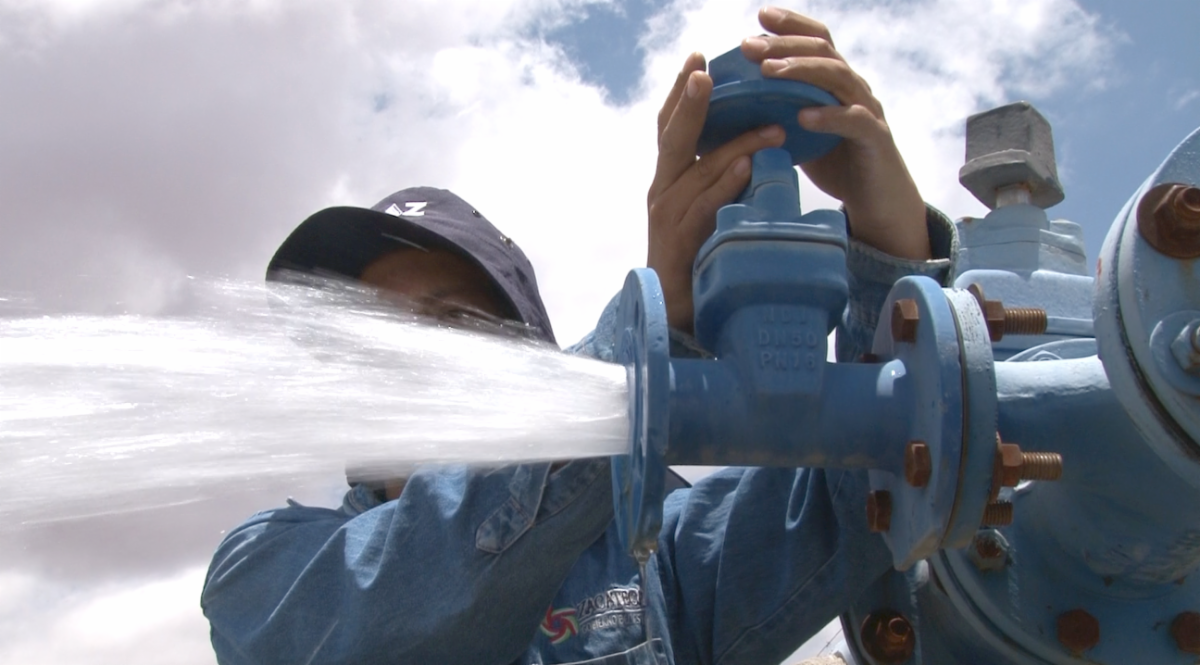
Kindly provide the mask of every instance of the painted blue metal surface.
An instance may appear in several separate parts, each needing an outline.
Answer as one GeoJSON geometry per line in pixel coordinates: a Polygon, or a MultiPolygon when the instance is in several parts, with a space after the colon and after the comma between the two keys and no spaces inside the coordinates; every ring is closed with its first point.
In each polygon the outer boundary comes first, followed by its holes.
{"type": "Polygon", "coordinates": [[[782,126],[787,135],[783,147],[792,157],[792,164],[800,164],[823,156],[838,145],[842,139],[836,135],[810,132],[797,124],[798,109],[819,105],[838,105],[837,99],[827,92],[814,86],[798,82],[763,78],[760,64],[747,60],[737,48],[710,61],[709,70],[714,86],[710,101],[705,127],[699,142],[699,153],[705,154],[745,132],[764,126],[775,124],[782,126]]]}
{"type": "Polygon", "coordinates": [[[1086,259],[1081,228],[1075,223],[1063,220],[1050,220],[1042,209],[1029,204],[1017,204],[996,209],[983,218],[964,218],[957,223],[960,246],[953,277],[953,286],[964,289],[975,283],[981,286],[988,299],[1002,301],[1006,307],[1026,307],[1041,308],[1052,314],[1045,335],[1007,335],[993,345],[996,360],[1004,360],[1027,349],[1053,341],[1093,336],[1092,299],[1094,289],[1086,259]]]}
{"type": "MultiPolygon", "coordinates": [[[[1162,183],[1198,184],[1200,177],[1200,131],[1184,141],[1134,195],[1109,230],[1093,290],[1096,339],[1066,339],[1035,346],[996,365],[999,433],[1028,451],[1052,451],[1064,455],[1064,475],[1057,483],[1025,483],[1001,495],[1013,501],[1016,520],[995,532],[1004,540],[1000,554],[985,532],[965,549],[945,549],[917,567],[922,574],[889,574],[875,584],[842,620],[861,663],[873,663],[856,629],[871,612],[886,606],[909,616],[917,636],[914,663],[1195,663],[1198,654],[1182,650],[1172,623],[1185,612],[1200,612],[1200,463],[1195,447],[1200,400],[1177,350],[1200,317],[1200,282],[1195,259],[1172,258],[1152,248],[1138,232],[1137,213],[1141,199],[1162,183]],[[1063,614],[1080,609],[1096,620],[1098,639],[1084,648],[1060,637],[1058,623],[1063,614]]],[[[1033,294],[1019,305],[1042,304],[1051,315],[1070,314],[1070,304],[1033,294]]],[[[1014,261],[1009,273],[1028,279],[1030,264],[1014,261]]],[[[1005,272],[1004,265],[990,265],[985,269],[1005,272]]]]}
{"type": "Polygon", "coordinates": [[[837,211],[800,212],[797,176],[785,149],[769,149],[754,155],[752,182],[739,202],[720,210],[716,234],[699,250],[694,275],[695,334],[716,359],[671,359],[664,367],[638,341],[639,314],[662,306],[648,300],[639,271],[629,276],[621,303],[634,311],[623,324],[625,362],[631,369],[631,421],[635,432],[630,461],[618,464],[619,513],[628,523],[627,547],[653,542],[658,522],[645,518],[656,492],[661,502],[661,481],[644,475],[667,464],[798,466],[872,469],[872,484],[896,497],[896,516],[887,534],[897,568],[906,568],[944,547],[968,543],[989,499],[995,450],[995,394],[990,344],[975,298],[961,290],[948,296],[932,279],[910,277],[897,286],[895,297],[916,300],[922,321],[914,341],[895,344],[885,324],[874,347],[881,362],[857,364],[827,363],[827,340],[848,301],[845,218],[837,211]],[[926,487],[911,487],[904,481],[904,453],[908,441],[926,441],[939,464],[926,487]],[[666,451],[639,443],[647,422],[670,424],[666,451]],[[643,386],[663,384],[654,372],[670,377],[667,399],[646,399],[643,386]],[[643,508],[630,514],[626,495],[643,508]]]}
{"type": "Polygon", "coordinates": [[[623,333],[617,344],[617,360],[626,366],[629,388],[629,408],[631,453],[626,457],[614,457],[612,471],[616,520],[622,544],[640,561],[656,547],[657,533],[661,530],[666,468],[663,460],[667,442],[669,410],[657,407],[667,400],[669,385],[669,335],[664,301],[660,283],[653,269],[636,269],[628,275],[620,300],[618,328],[623,333]]]}
{"type": "Polygon", "coordinates": [[[896,283],[882,311],[888,312],[897,300],[910,299],[918,305],[919,321],[914,342],[895,342],[891,317],[882,315],[871,352],[880,358],[896,358],[911,376],[915,394],[906,417],[905,439],[890,445],[900,448],[908,441],[922,441],[929,447],[933,465],[929,484],[914,488],[893,468],[872,470],[871,489],[889,491],[893,501],[892,527],[884,534],[897,569],[904,570],[942,548],[966,546],[979,526],[991,494],[995,453],[996,393],[990,345],[986,326],[974,297],[963,290],[945,291],[931,279],[910,277],[896,283]]]}
{"type": "Polygon", "coordinates": [[[1150,446],[1193,484],[1200,488],[1200,404],[1196,399],[1200,378],[1184,373],[1168,352],[1163,352],[1187,325],[1200,319],[1200,259],[1173,259],[1153,249],[1138,231],[1137,212],[1141,198],[1154,186],[1171,182],[1200,187],[1200,130],[1196,131],[1175,149],[1155,173],[1151,175],[1117,217],[1101,251],[1095,304],[1099,352],[1114,388],[1150,446]]]}
{"type": "Polygon", "coordinates": [[[793,152],[772,149],[755,155],[752,182],[738,203],[720,210],[716,232],[697,255],[694,284],[696,338],[716,359],[668,358],[664,308],[652,272],[634,271],[622,295],[622,360],[630,369],[631,455],[614,466],[619,522],[631,552],[651,548],[661,520],[662,476],[668,463],[868,468],[873,492],[888,492],[893,513],[884,535],[897,569],[878,580],[842,617],[846,635],[860,663],[877,665],[858,630],[871,615],[884,609],[905,617],[916,639],[912,655],[890,663],[1196,663],[1200,652],[1178,628],[1177,618],[1200,610],[1200,362],[1200,258],[1180,258],[1147,241],[1144,215],[1162,184],[1200,186],[1200,130],[1185,140],[1137,191],[1111,227],[1093,280],[1089,273],[1078,225],[1048,218],[1007,183],[991,215],[961,223],[963,247],[952,289],[923,278],[903,278],[890,293],[873,346],[871,363],[826,363],[826,337],[846,305],[845,220],[837,211],[800,212],[793,152]],[[1040,307],[1047,313],[1048,333],[992,341],[971,284],[1010,307],[1040,307]],[[1028,453],[1062,455],[1062,478],[1004,486],[998,437],[1028,453]],[[927,484],[906,479],[904,449],[913,440],[926,443],[932,461],[927,484]],[[997,501],[1010,502],[1016,519],[985,525],[985,508],[997,501]],[[1064,616],[1100,627],[1094,636],[1069,635],[1064,616]],[[888,315],[901,302],[909,318],[888,315]]]}

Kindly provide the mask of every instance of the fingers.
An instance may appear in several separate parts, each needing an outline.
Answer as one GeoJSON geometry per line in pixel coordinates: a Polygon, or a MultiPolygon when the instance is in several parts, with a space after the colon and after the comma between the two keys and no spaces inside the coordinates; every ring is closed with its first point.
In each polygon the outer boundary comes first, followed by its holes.
{"type": "Polygon", "coordinates": [[[759,20],[761,25],[769,31],[778,35],[798,35],[818,38],[832,45],[833,41],[828,28],[820,22],[808,17],[786,9],[775,7],[766,7],[759,11],[759,20]]]}
{"type": "Polygon", "coordinates": [[[763,75],[773,78],[796,80],[811,84],[828,91],[844,105],[860,105],[869,109],[881,118],[883,109],[871,92],[869,85],[842,60],[828,58],[791,57],[782,59],[769,59],[762,62],[763,75]]]}
{"type": "Polygon", "coordinates": [[[681,231],[685,236],[700,239],[701,243],[711,235],[715,229],[715,219],[718,209],[734,200],[750,181],[751,158],[745,154],[737,157],[720,172],[716,180],[692,198],[691,203],[681,222],[681,231]]]}
{"type": "Polygon", "coordinates": [[[812,107],[799,111],[798,120],[799,125],[809,131],[833,134],[849,139],[859,141],[866,145],[873,145],[886,138],[890,132],[883,120],[881,108],[878,112],[860,105],[842,106],[812,107]]]}
{"type": "Polygon", "coordinates": [[[651,198],[678,180],[681,175],[695,163],[696,147],[707,113],[708,100],[712,89],[712,79],[704,72],[692,71],[687,76],[673,112],[660,133],[658,158],[655,177],[650,190],[651,198]]]}
{"type": "Polygon", "coordinates": [[[810,36],[797,36],[793,35],[777,36],[766,35],[747,38],[741,44],[742,53],[750,60],[760,62],[766,59],[778,59],[790,57],[805,57],[828,58],[844,62],[844,59],[828,40],[810,36]]]}
{"type": "Polygon", "coordinates": [[[674,85],[658,114],[657,123],[657,131],[660,138],[681,97],[684,93],[689,76],[694,71],[704,71],[706,67],[705,57],[697,51],[688,56],[681,71],[677,76],[674,85]]]}
{"type": "Polygon", "coordinates": [[[764,27],[778,34],[746,38],[741,45],[742,52],[748,59],[761,62],[763,75],[770,78],[787,79],[808,83],[829,91],[844,105],[863,105],[882,118],[882,110],[866,81],[853,70],[834,46],[828,28],[823,24],[801,14],[778,8],[769,7],[760,11],[760,21],[764,27]]]}
{"type": "MultiPolygon", "coordinates": [[[[670,177],[664,173],[660,155],[660,167],[649,195],[650,200],[655,200],[669,190],[669,195],[664,197],[681,204],[688,205],[716,183],[738,160],[762,149],[782,145],[786,136],[780,126],[768,126],[741,135],[698,159],[689,154],[686,166],[670,177]]],[[[695,138],[690,145],[691,153],[695,153],[695,138]]],[[[732,195],[721,203],[727,203],[733,199],[732,195]]]]}
{"type": "Polygon", "coordinates": [[[692,297],[692,265],[702,244],[713,233],[717,209],[732,200],[746,185],[750,177],[750,158],[742,154],[732,161],[710,186],[687,198],[672,190],[650,206],[650,228],[647,265],[659,274],[670,327],[685,331],[691,331],[694,312],[692,297]]]}

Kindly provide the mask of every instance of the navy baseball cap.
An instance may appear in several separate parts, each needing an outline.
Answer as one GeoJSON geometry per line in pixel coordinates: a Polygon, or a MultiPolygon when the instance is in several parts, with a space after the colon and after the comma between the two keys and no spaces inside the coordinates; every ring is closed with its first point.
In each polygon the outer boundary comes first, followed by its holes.
{"type": "Polygon", "coordinates": [[[517,244],[502,233],[471,205],[450,191],[428,187],[415,187],[396,192],[369,209],[353,207],[332,207],[317,212],[301,223],[280,246],[267,267],[267,281],[284,281],[288,272],[357,279],[368,265],[383,255],[400,248],[443,249],[460,255],[483,269],[519,320],[536,330],[542,339],[555,344],[553,331],[538,289],[532,265],[517,244]]]}

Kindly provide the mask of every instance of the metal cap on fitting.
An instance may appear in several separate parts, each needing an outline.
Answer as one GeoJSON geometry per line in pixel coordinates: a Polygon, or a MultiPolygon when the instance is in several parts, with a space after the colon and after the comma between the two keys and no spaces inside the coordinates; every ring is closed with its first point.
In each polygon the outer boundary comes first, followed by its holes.
{"type": "Polygon", "coordinates": [[[1052,132],[1047,120],[1028,102],[1018,102],[970,116],[967,121],[966,139],[966,162],[959,172],[960,183],[991,210],[1009,202],[1028,202],[1044,210],[1064,200],[1064,191],[1057,175],[1052,132]]]}

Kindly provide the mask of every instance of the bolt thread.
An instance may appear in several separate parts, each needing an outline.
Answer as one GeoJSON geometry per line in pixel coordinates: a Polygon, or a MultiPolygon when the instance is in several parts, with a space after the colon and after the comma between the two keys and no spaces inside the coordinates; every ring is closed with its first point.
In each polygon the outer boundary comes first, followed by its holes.
{"type": "Polygon", "coordinates": [[[997,502],[988,504],[985,510],[983,518],[983,524],[987,526],[1005,526],[1010,525],[1013,521],[1013,504],[1009,502],[997,502]]]}
{"type": "Polygon", "coordinates": [[[1021,480],[1037,480],[1052,481],[1060,479],[1063,471],[1063,463],[1061,455],[1056,453],[1024,452],[1022,456],[1021,480]]]}
{"type": "Polygon", "coordinates": [[[1047,326],[1047,316],[1044,309],[1034,308],[1005,308],[1004,333],[1018,335],[1039,335],[1045,333],[1047,326]]]}

